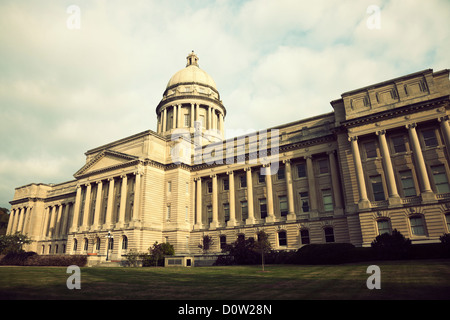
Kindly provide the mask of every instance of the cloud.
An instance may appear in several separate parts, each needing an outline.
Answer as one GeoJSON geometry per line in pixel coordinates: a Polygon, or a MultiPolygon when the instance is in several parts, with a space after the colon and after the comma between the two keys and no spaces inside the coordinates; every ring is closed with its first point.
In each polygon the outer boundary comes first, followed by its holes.
{"type": "Polygon", "coordinates": [[[65,11],[72,1],[17,2],[4,0],[0,4],[0,118],[2,122],[0,129],[0,206],[4,207],[12,199],[15,187],[34,182],[66,182],[84,163],[84,151],[148,129],[156,129],[155,109],[171,76],[185,66],[185,56],[194,49],[200,58],[200,66],[214,78],[228,112],[225,125],[232,132],[246,132],[250,129],[262,129],[332,111],[329,101],[339,98],[341,93],[394,77],[428,68],[440,69],[449,67],[450,4],[447,0],[421,1],[414,0],[310,1],[285,0],[213,1],[153,1],[135,0],[131,2],[95,0],[80,0],[81,30],[69,30],[66,25],[69,14],[65,11]],[[381,29],[369,30],[366,24],[369,15],[366,10],[370,4],[380,7],[381,29]]]}

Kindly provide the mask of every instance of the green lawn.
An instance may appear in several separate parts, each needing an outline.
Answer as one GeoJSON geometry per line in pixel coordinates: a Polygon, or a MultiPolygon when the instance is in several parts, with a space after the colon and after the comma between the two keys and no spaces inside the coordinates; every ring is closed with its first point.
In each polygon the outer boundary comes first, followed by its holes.
{"type": "Polygon", "coordinates": [[[369,264],[349,264],[333,266],[303,266],[281,265],[266,266],[266,272],[261,272],[258,266],[203,267],[195,268],[81,268],[81,290],[69,290],[66,285],[66,281],[70,274],[66,273],[66,268],[56,267],[0,267],[0,299],[98,299],[195,300],[246,300],[261,299],[265,300],[322,299],[450,299],[450,260],[423,260],[421,261],[391,261],[375,263],[381,268],[381,290],[369,290],[365,283],[370,274],[365,273],[369,264]]]}

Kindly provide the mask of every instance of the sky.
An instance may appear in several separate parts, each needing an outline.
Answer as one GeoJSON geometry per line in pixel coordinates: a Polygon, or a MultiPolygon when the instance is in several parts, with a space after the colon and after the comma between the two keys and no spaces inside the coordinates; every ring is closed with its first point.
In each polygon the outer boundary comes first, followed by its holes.
{"type": "Polygon", "coordinates": [[[450,68],[450,0],[363,0],[315,1],[291,0],[208,1],[94,0],[0,0],[0,207],[10,208],[15,188],[31,183],[58,183],[73,180],[73,174],[85,164],[85,151],[146,130],[156,130],[156,108],[171,76],[186,66],[186,57],[193,49],[199,58],[199,66],[215,80],[227,112],[225,123],[227,135],[268,128],[333,111],[330,101],[340,98],[342,93],[386,80],[426,69],[437,71],[450,68]]]}

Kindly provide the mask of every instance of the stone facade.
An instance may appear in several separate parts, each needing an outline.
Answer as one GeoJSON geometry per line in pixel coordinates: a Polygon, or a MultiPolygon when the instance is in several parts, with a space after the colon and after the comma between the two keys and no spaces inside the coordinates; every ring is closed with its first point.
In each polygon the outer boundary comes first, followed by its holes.
{"type": "Polygon", "coordinates": [[[264,229],[269,235],[273,247],[282,250],[296,249],[310,243],[345,242],[368,247],[378,234],[398,229],[414,243],[437,242],[442,234],[449,232],[450,214],[449,152],[450,132],[448,117],[450,106],[449,70],[438,71],[426,70],[344,93],[340,99],[330,102],[335,111],[223,141],[226,111],[214,81],[198,65],[198,57],[192,52],[187,58],[187,66],[171,78],[157,108],[157,131],[148,130],[88,151],[85,165],[74,174],[74,180],[54,185],[35,183],[16,188],[7,233],[21,231],[36,240],[26,248],[42,254],[87,254],[98,259],[118,260],[131,249],[146,251],[155,241],[173,243],[177,254],[195,255],[201,251],[198,247],[204,235],[211,235],[215,243],[212,252],[220,252],[220,244],[233,242],[239,237],[255,237],[258,230],[264,229]]]}

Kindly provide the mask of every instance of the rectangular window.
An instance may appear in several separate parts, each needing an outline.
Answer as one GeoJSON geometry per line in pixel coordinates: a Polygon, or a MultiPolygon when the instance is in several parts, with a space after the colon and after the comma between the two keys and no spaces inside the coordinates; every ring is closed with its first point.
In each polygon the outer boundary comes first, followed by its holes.
{"type": "Polygon", "coordinates": [[[367,159],[372,158],[376,158],[377,156],[377,152],[376,148],[377,148],[375,141],[372,141],[364,143],[364,147],[367,159]]]}
{"type": "Polygon", "coordinates": [[[230,219],[230,208],[229,203],[224,203],[223,206],[224,214],[224,218],[225,222],[229,221],[230,219]]]}
{"type": "Polygon", "coordinates": [[[391,232],[390,222],[391,221],[383,219],[385,220],[381,220],[377,221],[378,233],[380,235],[386,233],[390,234],[391,232]]]}
{"type": "Polygon", "coordinates": [[[212,221],[212,205],[208,205],[207,207],[207,211],[208,223],[211,223],[212,221]]]}
{"type": "Polygon", "coordinates": [[[189,219],[189,210],[187,206],[185,208],[185,221],[188,221],[189,219]]]}
{"type": "Polygon", "coordinates": [[[171,192],[172,190],[172,182],[170,181],[168,181],[168,192],[171,192]]]}
{"type": "Polygon", "coordinates": [[[261,174],[260,170],[259,172],[258,170],[258,182],[260,183],[264,183],[265,181],[265,175],[261,174]]]}
{"type": "Polygon", "coordinates": [[[267,217],[267,208],[266,199],[264,198],[260,199],[259,200],[260,213],[261,219],[263,219],[267,217]]]}
{"type": "Polygon", "coordinates": [[[334,233],[334,229],[331,227],[327,227],[324,229],[325,241],[328,243],[335,242],[334,233]]]}
{"type": "Polygon", "coordinates": [[[437,192],[440,193],[449,193],[450,189],[448,181],[446,172],[445,167],[444,165],[437,165],[435,166],[431,166],[431,168],[437,192]]]}
{"type": "Polygon", "coordinates": [[[213,190],[212,185],[212,181],[208,181],[207,184],[207,189],[208,193],[212,193],[213,192],[212,188],[213,190]]]}
{"type": "Polygon", "coordinates": [[[333,211],[333,201],[332,196],[331,189],[325,189],[323,190],[322,191],[322,197],[323,201],[324,211],[328,212],[329,211],[333,211]]]}
{"type": "Polygon", "coordinates": [[[417,196],[416,195],[416,190],[414,184],[414,182],[411,170],[407,170],[399,172],[403,191],[405,197],[417,196]]]}
{"type": "Polygon", "coordinates": [[[377,175],[375,176],[371,176],[370,179],[371,182],[374,199],[374,201],[380,201],[385,200],[385,196],[383,187],[382,182],[381,175],[377,175]]]}
{"type": "Polygon", "coordinates": [[[326,159],[322,159],[318,161],[319,167],[319,174],[324,174],[329,172],[328,164],[328,160],[326,159]]]}
{"type": "Polygon", "coordinates": [[[248,205],[247,201],[241,201],[241,213],[242,221],[245,221],[248,217],[248,205]]]}
{"type": "Polygon", "coordinates": [[[246,188],[247,186],[247,184],[246,175],[241,175],[240,178],[240,187],[242,188],[246,188]]]}
{"type": "Polygon", "coordinates": [[[406,150],[405,137],[403,136],[392,137],[392,143],[394,151],[394,153],[397,153],[406,152],[406,150]]]}
{"type": "Polygon", "coordinates": [[[287,246],[287,236],[286,231],[282,231],[278,232],[278,234],[279,246],[287,246]]]}
{"type": "Polygon", "coordinates": [[[167,206],[166,211],[166,221],[170,221],[171,213],[171,206],[167,206]]]}
{"type": "Polygon", "coordinates": [[[200,115],[199,120],[201,124],[201,127],[204,128],[205,128],[205,117],[204,115],[200,115]]]}
{"type": "Polygon", "coordinates": [[[306,244],[310,244],[309,230],[305,229],[303,229],[300,231],[301,243],[301,244],[306,245],[306,244]]]}
{"type": "Polygon", "coordinates": [[[228,178],[224,178],[223,181],[223,189],[224,191],[228,191],[229,189],[229,180],[228,178]]]}
{"type": "Polygon", "coordinates": [[[281,216],[287,216],[288,212],[288,208],[287,197],[285,196],[280,196],[279,199],[280,212],[281,216]]]}
{"type": "Polygon", "coordinates": [[[434,147],[438,145],[438,143],[434,129],[430,129],[428,130],[424,130],[423,129],[422,134],[424,141],[424,143],[426,147],[434,147]]]}
{"type": "Polygon", "coordinates": [[[302,210],[304,212],[309,212],[310,208],[309,203],[309,196],[308,192],[301,192],[300,194],[300,198],[302,210]]]}
{"type": "Polygon", "coordinates": [[[305,163],[301,163],[296,166],[297,168],[297,174],[298,178],[302,178],[306,177],[306,167],[305,163]]]}
{"type": "Polygon", "coordinates": [[[411,230],[413,235],[425,235],[425,230],[422,217],[412,217],[410,218],[411,230]]]}
{"type": "Polygon", "coordinates": [[[277,174],[277,178],[278,180],[282,180],[285,179],[285,170],[284,166],[282,169],[281,166],[278,170],[277,174]]]}
{"type": "Polygon", "coordinates": [[[185,127],[189,127],[190,125],[190,116],[187,114],[185,114],[184,117],[184,125],[185,127]]]}

